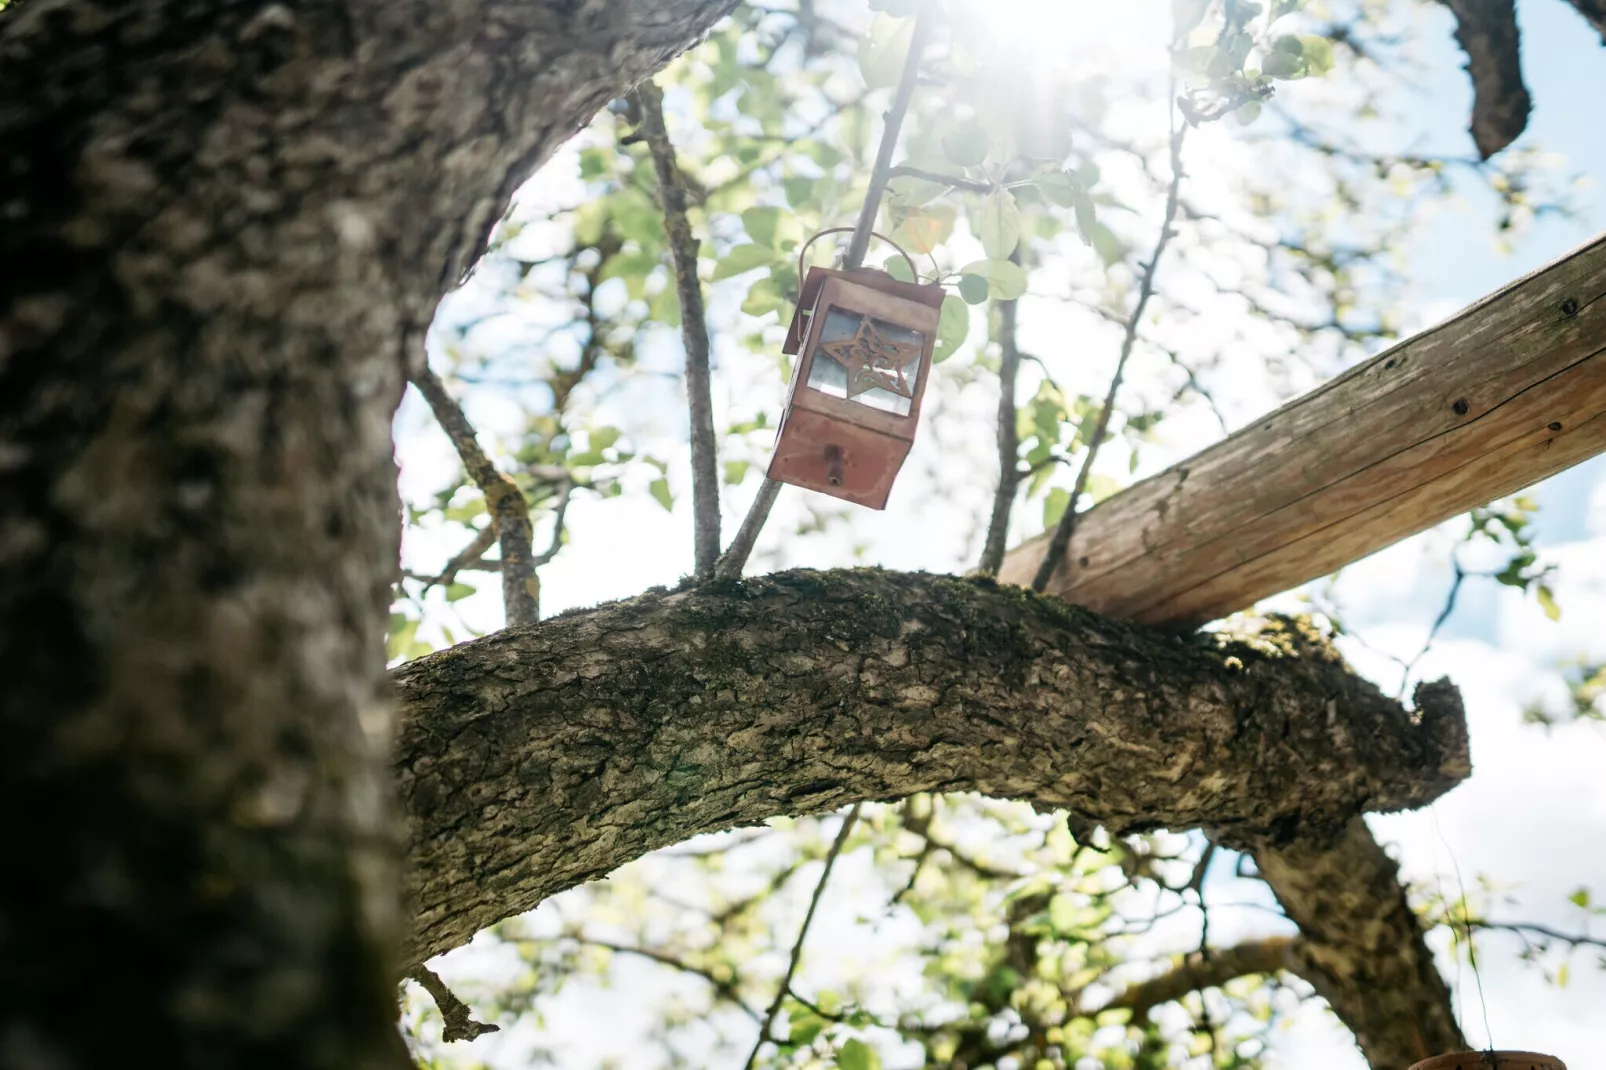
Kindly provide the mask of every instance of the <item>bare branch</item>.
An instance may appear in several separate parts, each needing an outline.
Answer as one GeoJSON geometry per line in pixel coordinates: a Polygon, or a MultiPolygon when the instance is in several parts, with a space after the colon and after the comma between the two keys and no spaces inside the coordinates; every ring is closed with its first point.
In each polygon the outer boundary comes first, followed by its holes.
{"type": "Polygon", "coordinates": [[[468,545],[451,559],[439,575],[431,577],[408,573],[424,581],[426,591],[433,586],[447,586],[454,583],[459,572],[489,568],[493,571],[501,571],[501,562],[495,562],[493,568],[483,561],[484,556],[498,539],[494,523],[478,531],[468,545]]]}
{"type": "MultiPolygon", "coordinates": [[[[998,303],[998,339],[1001,351],[1000,386],[996,432],[999,476],[979,572],[995,577],[1004,559],[1010,516],[1019,484],[1016,385],[1021,357],[1017,340],[1018,301],[1011,300],[998,303]]],[[[1019,262],[1018,250],[1011,258],[1019,262]]]]}
{"type": "Polygon", "coordinates": [[[711,393],[710,343],[698,266],[699,243],[689,225],[686,187],[664,122],[662,90],[650,79],[639,86],[630,98],[640,115],[640,133],[648,148],[656,171],[658,192],[681,311],[681,331],[686,354],[686,382],[688,394],[694,518],[695,574],[700,579],[713,578],[720,551],[720,509],[716,441],[711,393]]]}
{"type": "Polygon", "coordinates": [[[533,567],[539,567],[551,561],[561,549],[566,513],[577,485],[573,481],[565,479],[562,484],[555,512],[555,520],[551,542],[547,550],[533,559],[532,563],[533,567]]]}
{"type": "Polygon", "coordinates": [[[1164,253],[1173,235],[1173,227],[1177,215],[1184,172],[1182,165],[1182,149],[1188,125],[1176,123],[1173,111],[1170,151],[1172,174],[1160,233],[1144,272],[1137,300],[1127,320],[1120,354],[1091,439],[1084,444],[1087,454],[1075,482],[1069,502],[1057,525],[1046,555],[1040,564],[1032,584],[1033,591],[1043,591],[1064,559],[1077,523],[1079,502],[1088,484],[1092,468],[1109,425],[1128,359],[1133,351],[1142,317],[1153,294],[1155,279],[1164,253]]]}
{"type": "Polygon", "coordinates": [[[475,1020],[469,1007],[455,995],[440,977],[425,965],[419,964],[407,975],[419,983],[432,997],[444,1021],[443,1039],[448,1042],[463,1040],[472,1040],[482,1035],[500,1031],[500,1026],[475,1020]]]}
{"type": "Polygon", "coordinates": [[[889,173],[889,178],[908,177],[941,184],[957,189],[980,194],[988,194],[993,192],[995,187],[989,183],[970,180],[963,177],[942,174],[907,165],[900,165],[892,168],[889,173]]]}
{"type": "Polygon", "coordinates": [[[527,502],[515,481],[496,467],[477,441],[476,433],[457,402],[451,397],[442,381],[423,361],[419,361],[410,378],[429,404],[437,420],[454,445],[468,473],[485,496],[488,511],[500,543],[505,614],[509,626],[531,625],[539,619],[538,594],[532,557],[533,534],[527,502]]]}
{"type": "Polygon", "coordinates": [[[621,944],[584,936],[579,936],[581,942],[605,949],[613,953],[640,957],[680,972],[699,977],[708,982],[718,995],[733,1004],[755,1021],[760,1021],[759,1013],[742,999],[735,981],[720,978],[711,971],[694,965],[666,952],[643,946],[621,944]]]}
{"type": "Polygon", "coordinates": [[[836,862],[860,815],[862,803],[855,803],[844,818],[840,829],[826,855],[821,876],[814,890],[797,937],[791,951],[787,968],[772,1002],[766,1012],[754,1046],[744,1065],[744,1070],[751,1070],[764,1043],[768,1042],[770,1031],[786,997],[791,992],[791,984],[800,963],[805,942],[814,917],[836,862]]]}
{"type": "Polygon", "coordinates": [[[1469,923],[1472,929],[1483,931],[1499,931],[1515,933],[1525,937],[1531,934],[1544,940],[1560,942],[1574,948],[1583,946],[1606,949],[1606,938],[1599,938],[1584,934],[1569,934],[1538,924],[1530,923],[1483,921],[1474,920],[1469,923]]]}
{"type": "Polygon", "coordinates": [[[757,495],[736,536],[720,560],[715,575],[720,579],[739,579],[782,485],[779,481],[765,478],[759,488],[757,495]]]}
{"type": "Polygon", "coordinates": [[[1199,951],[1186,955],[1170,970],[1148,980],[1129,986],[1096,1010],[1131,1009],[1135,1017],[1142,1017],[1161,1004],[1177,1000],[1190,993],[1223,985],[1236,978],[1260,974],[1271,974],[1294,968],[1293,949],[1297,941],[1288,937],[1271,937],[1247,942],[1232,947],[1211,949],[1207,957],[1199,951]]]}

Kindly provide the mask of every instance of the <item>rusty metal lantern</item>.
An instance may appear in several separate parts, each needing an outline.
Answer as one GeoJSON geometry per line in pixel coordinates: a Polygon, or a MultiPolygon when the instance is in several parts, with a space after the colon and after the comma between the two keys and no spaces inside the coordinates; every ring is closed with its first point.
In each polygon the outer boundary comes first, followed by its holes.
{"type": "Polygon", "coordinates": [[[1410,1070],[1566,1070],[1565,1064],[1559,1059],[1552,1056],[1518,1051],[1466,1051],[1441,1055],[1411,1065],[1410,1070]]]}
{"type": "MultiPolygon", "coordinates": [[[[828,269],[814,266],[803,275],[804,255],[816,239],[852,228],[831,228],[815,234],[799,253],[800,299],[782,352],[798,355],[768,472],[770,478],[821,492],[876,510],[884,509],[894,480],[912,447],[936,339],[944,291],[940,285],[903,282],[878,269],[828,269]]],[[[894,247],[914,271],[913,261],[889,239],[873,234],[894,247]]]]}

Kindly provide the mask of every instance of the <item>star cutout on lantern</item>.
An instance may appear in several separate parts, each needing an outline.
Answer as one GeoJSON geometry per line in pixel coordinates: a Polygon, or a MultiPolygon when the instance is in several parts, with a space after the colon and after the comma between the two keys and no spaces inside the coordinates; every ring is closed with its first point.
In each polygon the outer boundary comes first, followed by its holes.
{"type": "Polygon", "coordinates": [[[821,350],[844,368],[847,374],[847,395],[850,399],[872,389],[881,388],[903,397],[912,397],[913,393],[904,370],[921,355],[922,347],[917,343],[892,341],[882,335],[871,317],[862,315],[857,332],[852,337],[820,345],[821,350]]]}

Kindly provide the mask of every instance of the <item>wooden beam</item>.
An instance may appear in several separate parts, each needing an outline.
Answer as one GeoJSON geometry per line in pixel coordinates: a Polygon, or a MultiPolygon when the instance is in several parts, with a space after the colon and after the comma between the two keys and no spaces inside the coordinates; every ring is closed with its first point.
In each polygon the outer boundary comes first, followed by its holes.
{"type": "MultiPolygon", "coordinates": [[[[1080,519],[1067,556],[1047,590],[1111,616],[1176,627],[1196,626],[1318,577],[1482,504],[1513,493],[1606,450],[1606,234],[1478,302],[1437,327],[1406,340],[1193,457],[1102,502],[1080,519]]],[[[1049,541],[1045,533],[1007,556],[999,580],[1029,586],[1049,541]]]]}

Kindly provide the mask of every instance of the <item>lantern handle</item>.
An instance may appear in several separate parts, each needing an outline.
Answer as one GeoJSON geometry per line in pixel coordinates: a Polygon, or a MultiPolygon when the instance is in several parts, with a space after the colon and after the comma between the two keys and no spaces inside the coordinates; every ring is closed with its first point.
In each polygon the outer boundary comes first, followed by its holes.
{"type": "MultiPolygon", "coordinates": [[[[799,286],[805,274],[805,258],[808,250],[814,242],[827,235],[838,233],[852,233],[857,228],[845,226],[838,226],[819,231],[806,241],[799,252],[798,263],[799,286]]],[[[877,238],[889,245],[903,258],[910,267],[912,279],[918,281],[919,275],[914,261],[904,249],[891,239],[872,230],[871,237],[877,238]]]]}

